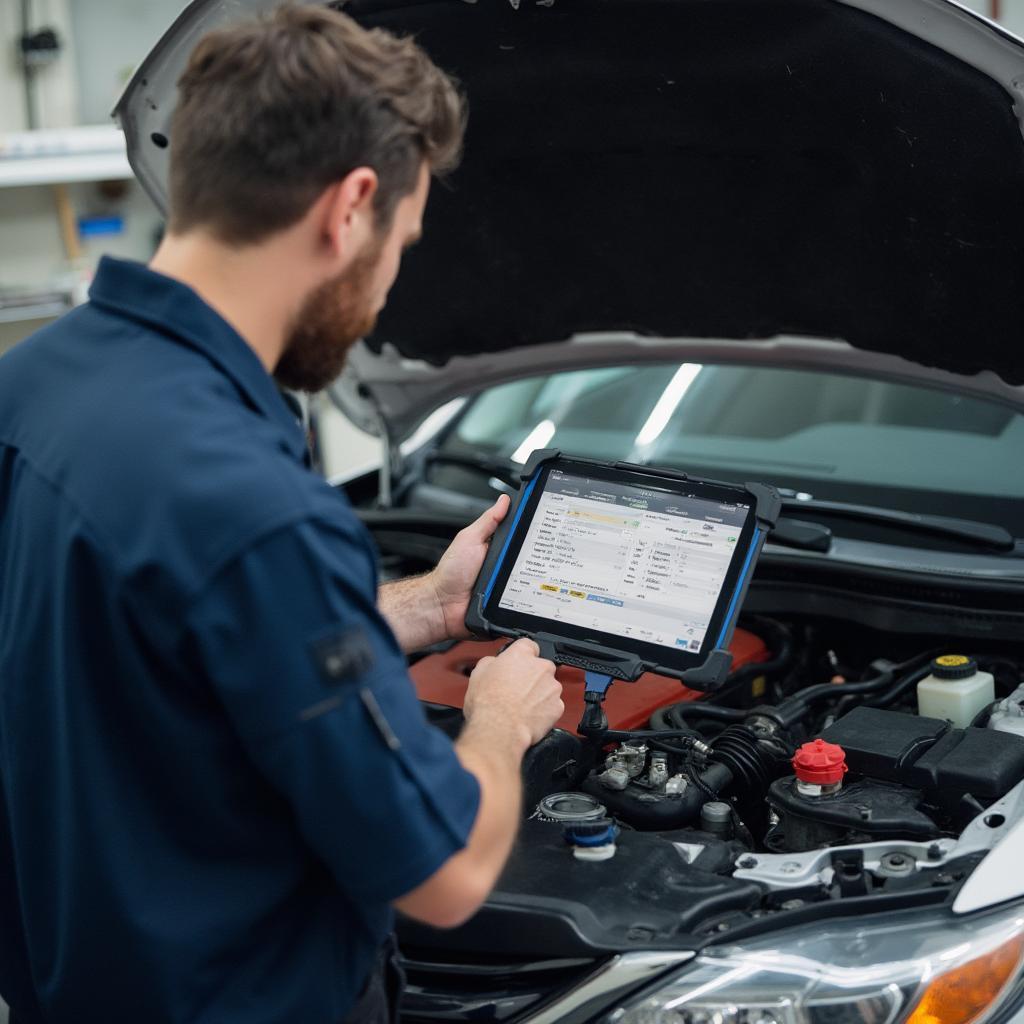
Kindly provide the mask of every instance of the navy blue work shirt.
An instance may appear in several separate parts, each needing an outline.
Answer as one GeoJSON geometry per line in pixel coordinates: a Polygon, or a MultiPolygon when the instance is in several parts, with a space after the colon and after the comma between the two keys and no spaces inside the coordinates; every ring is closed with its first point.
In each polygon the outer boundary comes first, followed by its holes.
{"type": "Polygon", "coordinates": [[[395,638],[377,609],[374,544],[343,497],[305,466],[302,431],[251,348],[187,286],[139,265],[105,258],[92,285],[90,301],[0,358],[0,991],[23,1024],[101,1021],[336,1024],[354,1004],[391,922],[390,902],[423,882],[466,842],[480,800],[475,778],[461,767],[448,740],[426,722],[395,638]]]}

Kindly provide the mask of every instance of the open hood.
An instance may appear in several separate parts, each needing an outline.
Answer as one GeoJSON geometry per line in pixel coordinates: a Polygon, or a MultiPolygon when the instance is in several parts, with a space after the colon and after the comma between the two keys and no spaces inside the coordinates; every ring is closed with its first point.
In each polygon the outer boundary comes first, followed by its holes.
{"type": "MultiPolygon", "coordinates": [[[[345,9],[364,23],[414,34],[435,59],[463,81],[471,109],[464,164],[428,202],[424,241],[409,254],[375,334],[353,360],[339,390],[358,406],[357,384],[384,377],[393,385],[378,411],[413,422],[438,387],[428,364],[448,366],[444,391],[481,385],[480,366],[520,373],[552,343],[590,332],[617,332],[617,358],[666,358],[664,338],[758,339],[782,336],[836,339],[847,349],[883,354],[875,369],[929,367],[957,374],[969,389],[1012,393],[1024,380],[1024,136],[1024,43],[948,0],[449,0],[354,0],[345,9]],[[386,367],[372,369],[372,353],[384,353],[386,367]]],[[[131,165],[158,206],[166,206],[167,134],[177,78],[196,39],[212,27],[272,6],[271,0],[197,0],[186,9],[138,70],[115,111],[125,129],[131,165]]],[[[574,344],[570,365],[609,361],[609,347],[574,344]]],[[[830,363],[838,349],[828,342],[818,347],[830,363]]]]}

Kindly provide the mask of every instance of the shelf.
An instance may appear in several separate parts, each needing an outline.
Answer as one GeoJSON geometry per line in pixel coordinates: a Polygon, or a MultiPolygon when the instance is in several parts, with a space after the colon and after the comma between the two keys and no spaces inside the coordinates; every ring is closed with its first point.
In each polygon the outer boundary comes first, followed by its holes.
{"type": "Polygon", "coordinates": [[[50,301],[18,306],[0,306],[0,324],[11,323],[28,322],[59,317],[72,308],[70,302],[60,301],[50,301]]]}
{"type": "Polygon", "coordinates": [[[12,187],[126,179],[131,178],[133,173],[127,159],[123,133],[113,126],[84,126],[62,130],[9,133],[0,137],[0,187],[12,187]]]}

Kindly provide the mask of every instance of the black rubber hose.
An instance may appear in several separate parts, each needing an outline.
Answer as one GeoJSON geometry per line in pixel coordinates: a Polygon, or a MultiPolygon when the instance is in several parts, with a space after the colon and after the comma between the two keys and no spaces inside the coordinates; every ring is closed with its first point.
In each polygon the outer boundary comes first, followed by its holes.
{"type": "Polygon", "coordinates": [[[729,708],[702,702],[681,702],[657,709],[651,716],[650,721],[653,731],[663,731],[681,729],[690,729],[694,732],[687,719],[705,718],[730,723],[742,721],[750,714],[749,710],[729,708]]]}
{"type": "Polygon", "coordinates": [[[1001,702],[1001,699],[996,699],[983,707],[974,717],[970,723],[970,727],[975,728],[984,728],[990,718],[992,713],[998,706],[1001,702]]]}
{"type": "Polygon", "coordinates": [[[700,734],[690,728],[678,729],[667,727],[665,729],[651,730],[610,730],[600,737],[601,742],[646,742],[650,747],[665,752],[686,757],[693,751],[693,741],[707,742],[700,734]]]}
{"type": "Polygon", "coordinates": [[[808,714],[813,703],[822,699],[852,698],[882,690],[892,683],[895,673],[891,670],[886,670],[873,678],[853,683],[827,683],[815,685],[802,690],[780,703],[778,707],[778,716],[784,727],[788,728],[798,723],[808,714]]]}
{"type": "Polygon", "coordinates": [[[869,699],[859,702],[852,696],[845,697],[840,701],[835,710],[836,718],[841,717],[852,706],[859,703],[864,706],[883,708],[895,703],[911,688],[931,672],[931,662],[926,663],[901,677],[890,687],[880,693],[873,694],[869,699]]]}
{"type": "Polygon", "coordinates": [[[650,721],[652,728],[659,731],[691,726],[687,719],[704,718],[730,723],[742,722],[752,713],[769,714],[787,729],[801,721],[810,711],[815,702],[828,699],[841,701],[836,715],[841,713],[860,697],[867,696],[871,698],[863,702],[872,706],[886,706],[905,692],[907,687],[914,684],[930,671],[930,658],[926,664],[893,683],[896,669],[887,670],[870,679],[848,683],[825,683],[805,688],[780,703],[773,714],[771,708],[753,709],[734,709],[698,702],[682,702],[657,709],[652,715],[650,721]]]}
{"type": "Polygon", "coordinates": [[[975,659],[981,669],[992,672],[996,680],[997,692],[1004,691],[1006,695],[1016,689],[1022,683],[1022,667],[1018,662],[1005,657],[989,655],[978,655],[975,659]],[[1010,677],[1005,686],[1004,680],[1000,678],[1001,672],[1010,677]]]}
{"type": "Polygon", "coordinates": [[[695,734],[688,733],[685,737],[677,741],[664,738],[672,735],[672,730],[661,733],[656,733],[646,740],[649,746],[660,751],[685,757],[691,754],[693,750],[692,745],[685,743],[686,739],[692,740],[698,738],[695,734]]]}
{"type": "Polygon", "coordinates": [[[731,686],[743,682],[780,671],[788,667],[794,659],[795,649],[791,631],[782,624],[772,619],[752,616],[744,619],[741,625],[765,640],[770,651],[774,652],[772,657],[766,661],[742,666],[730,675],[726,685],[731,686]]]}
{"type": "Polygon", "coordinates": [[[699,735],[690,729],[679,729],[667,728],[663,730],[610,730],[599,735],[601,742],[626,742],[647,741],[653,739],[668,739],[673,738],[700,739],[699,735]]]}
{"type": "Polygon", "coordinates": [[[721,764],[728,768],[737,785],[749,794],[766,795],[772,776],[772,766],[770,758],[760,749],[756,734],[742,726],[731,726],[714,740],[709,758],[712,763],[721,764]]]}
{"type": "Polygon", "coordinates": [[[894,665],[874,678],[854,683],[827,683],[813,686],[799,692],[781,704],[779,708],[787,726],[794,724],[809,712],[809,704],[817,699],[840,698],[836,710],[836,717],[840,716],[854,704],[862,703],[867,706],[884,707],[896,700],[911,686],[929,673],[932,659],[943,649],[935,649],[894,665]],[[864,694],[869,695],[868,699],[857,701],[864,694]]]}
{"type": "MultiPolygon", "coordinates": [[[[923,656],[924,663],[905,675],[889,689],[865,702],[868,706],[877,707],[885,707],[900,699],[912,687],[931,672],[931,664],[935,652],[930,652],[927,656],[923,656]]],[[[971,659],[980,664],[990,664],[994,661],[1004,659],[990,659],[983,655],[970,655],[971,659]]],[[[837,715],[843,714],[845,701],[841,701],[836,711],[837,715]]]]}

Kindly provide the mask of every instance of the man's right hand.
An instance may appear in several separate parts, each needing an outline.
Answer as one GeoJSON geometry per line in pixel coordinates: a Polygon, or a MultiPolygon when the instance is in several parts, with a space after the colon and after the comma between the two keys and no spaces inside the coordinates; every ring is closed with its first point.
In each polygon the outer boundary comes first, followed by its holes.
{"type": "Polygon", "coordinates": [[[456,744],[456,752],[465,768],[476,776],[481,790],[480,808],[466,847],[451,857],[433,876],[394,903],[399,910],[421,921],[440,927],[455,927],[474,913],[490,892],[509,855],[522,813],[521,761],[528,746],[542,739],[562,715],[561,684],[555,679],[553,663],[540,658],[537,643],[521,638],[496,657],[482,658],[471,675],[464,705],[466,724],[456,744]]]}
{"type": "Polygon", "coordinates": [[[539,646],[533,641],[522,637],[496,657],[485,657],[479,661],[471,674],[464,704],[464,712],[468,723],[486,722],[519,734],[524,739],[524,748],[537,742],[547,734],[565,711],[561,698],[562,686],[555,678],[555,666],[551,661],[539,658],[539,646]]]}

